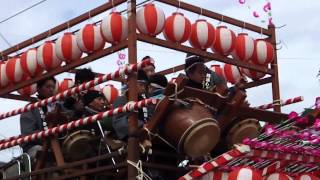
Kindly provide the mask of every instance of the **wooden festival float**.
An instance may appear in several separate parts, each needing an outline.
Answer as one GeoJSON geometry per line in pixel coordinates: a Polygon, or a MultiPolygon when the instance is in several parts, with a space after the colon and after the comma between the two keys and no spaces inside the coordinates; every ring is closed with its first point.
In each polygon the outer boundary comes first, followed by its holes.
{"type": "MultiPolygon", "coordinates": [[[[148,178],[147,171],[155,170],[161,174],[172,175],[164,178],[194,179],[198,178],[207,179],[223,179],[230,174],[230,179],[239,179],[238,174],[257,177],[266,176],[274,172],[295,170],[292,174],[296,176],[304,172],[292,164],[296,162],[303,164],[306,172],[316,171],[317,153],[306,153],[303,148],[310,148],[308,143],[294,154],[281,155],[301,141],[284,136],[278,137],[279,133],[295,126],[294,136],[316,141],[312,146],[316,148],[319,140],[311,135],[318,127],[309,127],[312,131],[307,135],[303,134],[306,125],[301,122],[306,119],[296,115],[281,114],[281,106],[301,101],[302,97],[281,101],[280,97],[276,47],[275,25],[270,25],[267,29],[179,1],[167,0],[156,0],[158,2],[204,16],[208,21],[199,19],[193,24],[178,11],[166,18],[164,12],[153,3],[146,1],[138,5],[135,0],[113,0],[79,16],[1,52],[2,63],[0,67],[0,97],[32,102],[27,106],[0,114],[0,120],[61,100],[66,97],[83,91],[110,80],[118,80],[126,76],[129,89],[129,103],[124,106],[88,117],[71,121],[58,112],[46,117],[50,129],[23,136],[11,137],[0,141],[0,150],[37,140],[43,140],[43,150],[38,154],[36,163],[31,165],[27,155],[24,154],[1,168],[6,179],[76,179],[90,179],[95,176],[106,179],[139,179],[148,178]],[[136,73],[131,73],[154,63],[149,60],[137,63],[137,41],[147,43],[203,57],[206,62],[215,60],[226,64],[222,67],[214,65],[211,69],[231,83],[236,83],[245,75],[254,80],[250,82],[242,81],[236,84],[234,96],[192,88],[185,85],[187,79],[182,75],[170,82],[165,91],[165,96],[160,102],[150,98],[137,102],[136,73]],[[58,139],[58,135],[77,128],[83,128],[103,118],[130,112],[128,123],[129,139],[122,148],[110,149],[102,154],[73,161],[66,156],[58,139]],[[100,74],[96,79],[75,87],[68,78],[61,85],[59,93],[50,98],[39,101],[32,97],[28,97],[35,89],[34,84],[43,79],[65,72],[74,72],[74,68],[127,48],[128,50],[128,66],[108,74],[100,74]],[[54,35],[124,3],[127,3],[127,18],[113,10],[104,20],[84,26],[79,32],[93,34],[77,38],[74,32],[66,33],[55,42],[47,41],[36,49],[30,49],[18,56],[11,56],[18,51],[31,46],[54,35]],[[244,90],[262,85],[272,83],[273,103],[255,108],[248,107],[245,102],[246,95],[244,90]],[[154,105],[155,111],[149,122],[142,129],[138,129],[136,109],[154,105]],[[262,34],[263,39],[253,40],[247,33],[236,34],[225,26],[215,28],[208,22],[214,20],[242,28],[252,33],[262,34]],[[5,173],[17,163],[24,167],[16,176],[10,177],[5,173]],[[259,135],[260,129],[259,120],[269,124],[263,133],[259,135]],[[164,40],[155,37],[162,32],[166,35],[164,40]],[[52,161],[52,167],[45,167],[46,161],[52,161]],[[44,74],[39,68],[37,63],[46,70],[44,74]],[[18,89],[22,95],[11,94],[18,89]],[[275,147],[280,148],[281,152],[274,152],[275,147]],[[181,44],[189,39],[190,45],[181,44]],[[215,53],[206,50],[211,47],[215,53]],[[81,57],[82,51],[88,55],[81,57]],[[65,65],[61,66],[61,61],[66,61],[65,65]],[[186,165],[182,165],[186,160],[190,162],[186,165]],[[104,48],[105,41],[110,45],[104,48]],[[272,107],[275,111],[266,111],[272,107]],[[240,144],[243,140],[246,145],[240,144]],[[60,174],[54,177],[53,173],[60,174]],[[58,51],[53,50],[54,45],[58,51]]],[[[173,73],[184,69],[184,64],[158,72],[165,75],[173,73]]],[[[315,110],[309,115],[316,118],[319,112],[315,110]]],[[[111,90],[104,92],[110,94],[111,90]]]]}

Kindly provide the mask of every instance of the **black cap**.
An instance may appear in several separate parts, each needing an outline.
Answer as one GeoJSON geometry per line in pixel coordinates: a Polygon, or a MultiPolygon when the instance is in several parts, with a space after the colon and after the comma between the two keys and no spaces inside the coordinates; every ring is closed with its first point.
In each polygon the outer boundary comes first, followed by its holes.
{"type": "Polygon", "coordinates": [[[205,63],[203,58],[200,57],[196,55],[191,54],[187,54],[185,61],[185,70],[186,72],[190,70],[190,68],[191,68],[198,64],[203,64],[205,63]]]}
{"type": "Polygon", "coordinates": [[[168,82],[167,78],[163,75],[161,74],[155,74],[151,76],[149,80],[149,82],[151,85],[154,84],[160,86],[164,88],[167,86],[168,82]]]}
{"type": "Polygon", "coordinates": [[[83,102],[85,106],[89,105],[93,100],[99,97],[104,97],[104,96],[100,91],[92,90],[88,90],[87,92],[83,97],[83,102]]]}

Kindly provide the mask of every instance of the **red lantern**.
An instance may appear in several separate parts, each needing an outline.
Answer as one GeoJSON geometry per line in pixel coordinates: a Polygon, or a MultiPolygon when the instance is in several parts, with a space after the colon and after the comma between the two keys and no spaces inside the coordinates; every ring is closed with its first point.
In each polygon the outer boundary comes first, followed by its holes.
{"type": "Polygon", "coordinates": [[[319,180],[319,178],[314,175],[313,175],[309,173],[305,173],[307,174],[303,174],[298,176],[293,180],[319,180]]]}
{"type": "Polygon", "coordinates": [[[236,36],[234,32],[226,27],[227,26],[218,26],[216,32],[216,37],[215,42],[212,47],[212,51],[215,52],[216,52],[222,55],[229,55],[234,49],[235,48],[236,36]]]}
{"type": "Polygon", "coordinates": [[[224,73],[224,69],[219,66],[221,65],[211,65],[211,70],[215,72],[219,77],[225,80],[226,80],[224,73]]]}
{"type": "Polygon", "coordinates": [[[144,7],[137,11],[136,17],[137,27],[140,33],[145,34],[152,36],[155,36],[162,32],[163,29],[165,24],[165,15],[162,9],[158,8],[153,4],[151,3],[147,3],[149,4],[144,5],[144,7]]]}
{"type": "Polygon", "coordinates": [[[6,73],[6,65],[5,63],[1,63],[0,66],[0,87],[4,87],[8,85],[9,83],[6,73]]]}
{"type": "Polygon", "coordinates": [[[179,43],[183,43],[183,42],[187,41],[190,36],[191,30],[191,24],[189,20],[185,17],[184,17],[182,13],[181,13],[176,12],[171,15],[173,16],[168,17],[165,22],[165,28],[163,32],[164,33],[164,37],[168,40],[179,43]]]}
{"type": "Polygon", "coordinates": [[[191,27],[191,33],[189,41],[192,46],[200,49],[204,50],[212,46],[215,41],[215,28],[209,23],[205,20],[201,19],[203,20],[197,20],[191,27]]]}
{"type": "Polygon", "coordinates": [[[274,173],[270,175],[263,179],[266,180],[291,180],[293,179],[289,176],[283,173],[274,173]]]}
{"type": "Polygon", "coordinates": [[[264,73],[259,72],[251,70],[245,68],[241,68],[241,72],[248,77],[253,80],[258,80],[264,77],[266,74],[264,73]]]}
{"type": "Polygon", "coordinates": [[[88,53],[91,53],[95,51],[100,50],[104,47],[105,44],[102,37],[100,30],[100,28],[92,24],[87,24],[81,29],[79,31],[76,36],[77,42],[77,44],[81,51],[88,53]]]}
{"type": "Polygon", "coordinates": [[[235,84],[240,81],[241,77],[241,74],[237,66],[232,65],[228,64],[225,64],[224,67],[224,74],[227,81],[233,84],[235,84]]]}
{"type": "Polygon", "coordinates": [[[119,13],[117,12],[111,12],[107,17],[102,20],[101,27],[101,33],[105,41],[110,42],[108,43],[116,44],[127,38],[128,34],[128,22],[126,18],[119,13]]]}
{"type": "Polygon", "coordinates": [[[229,180],[257,180],[262,179],[262,178],[261,174],[256,171],[255,171],[250,168],[239,168],[234,170],[229,174],[228,179],[229,180]]]}
{"type": "Polygon", "coordinates": [[[8,79],[12,82],[20,82],[25,78],[24,73],[21,66],[20,59],[21,58],[11,58],[13,59],[9,59],[6,64],[6,74],[8,79]]]}
{"type": "Polygon", "coordinates": [[[275,50],[274,52],[274,47],[268,42],[264,40],[256,40],[254,45],[254,51],[253,55],[252,60],[253,63],[259,65],[266,65],[272,62],[274,58],[275,50]]]}
{"type": "Polygon", "coordinates": [[[71,33],[67,32],[69,33],[64,33],[64,35],[57,40],[55,44],[55,48],[56,54],[59,59],[64,61],[67,63],[80,59],[82,55],[82,53],[77,44],[76,37],[76,36],[71,33]]]}
{"type": "Polygon", "coordinates": [[[20,95],[25,96],[30,96],[36,93],[37,91],[37,85],[35,84],[33,84],[31,85],[18,90],[17,91],[20,95]]]}
{"type": "Polygon", "coordinates": [[[51,41],[47,41],[37,49],[37,60],[39,65],[46,70],[49,71],[61,65],[62,61],[56,57],[55,46],[53,42],[51,41]]]}
{"type": "Polygon", "coordinates": [[[43,68],[38,64],[37,57],[37,53],[36,49],[32,48],[34,49],[30,49],[22,54],[21,57],[21,66],[25,74],[29,75],[31,77],[35,77],[37,75],[41,74],[43,72],[43,68]]]}
{"type": "Polygon", "coordinates": [[[68,89],[73,87],[74,85],[74,81],[72,79],[66,78],[60,83],[59,84],[59,92],[62,92],[68,89]]]}
{"type": "Polygon", "coordinates": [[[118,98],[119,94],[118,88],[117,90],[113,85],[106,85],[102,90],[103,93],[109,103],[109,104],[113,104],[114,101],[118,98]]]}
{"type": "Polygon", "coordinates": [[[253,55],[254,49],[254,40],[245,33],[240,33],[236,38],[236,42],[234,52],[233,50],[232,54],[235,58],[240,60],[242,61],[246,61],[250,60],[253,55]]]}

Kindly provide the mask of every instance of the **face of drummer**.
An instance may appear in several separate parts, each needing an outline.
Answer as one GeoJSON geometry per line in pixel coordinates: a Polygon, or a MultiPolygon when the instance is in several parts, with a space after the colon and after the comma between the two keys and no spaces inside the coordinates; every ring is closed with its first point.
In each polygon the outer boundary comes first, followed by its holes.
{"type": "Polygon", "coordinates": [[[94,110],[101,112],[104,111],[108,108],[108,104],[105,98],[103,97],[98,97],[94,99],[88,106],[94,110]]]}
{"type": "Polygon", "coordinates": [[[155,69],[154,66],[148,65],[150,66],[145,66],[147,67],[143,68],[143,70],[146,74],[149,79],[152,75],[156,74],[155,73],[155,69]]]}
{"type": "Polygon", "coordinates": [[[195,82],[200,83],[201,83],[205,80],[206,76],[206,66],[203,64],[199,64],[195,65],[192,69],[190,69],[188,73],[188,77],[195,82]]]}
{"type": "Polygon", "coordinates": [[[44,98],[48,98],[54,95],[56,83],[54,80],[50,79],[46,80],[43,84],[39,85],[38,85],[37,89],[39,96],[40,97],[44,98]]]}

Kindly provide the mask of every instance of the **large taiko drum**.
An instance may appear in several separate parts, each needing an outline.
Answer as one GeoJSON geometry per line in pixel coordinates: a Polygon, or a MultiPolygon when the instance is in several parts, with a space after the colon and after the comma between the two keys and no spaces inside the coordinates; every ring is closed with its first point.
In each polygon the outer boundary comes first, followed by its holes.
{"type": "Polygon", "coordinates": [[[213,113],[212,109],[207,106],[199,100],[194,100],[188,99],[182,103],[176,102],[169,108],[170,110],[168,114],[165,118],[161,131],[161,133],[165,138],[168,141],[173,145],[176,146],[178,152],[183,153],[189,156],[194,158],[202,156],[207,154],[215,147],[218,142],[220,138],[220,129],[217,121],[213,117],[213,113]]]}
{"type": "Polygon", "coordinates": [[[243,139],[248,138],[254,138],[258,136],[261,128],[258,120],[257,119],[249,118],[238,121],[240,120],[235,120],[231,127],[227,133],[226,137],[226,141],[227,145],[229,148],[238,143],[242,143],[243,139]]]}
{"type": "Polygon", "coordinates": [[[67,138],[63,141],[62,146],[62,150],[64,155],[67,160],[72,161],[80,160],[86,158],[87,158],[94,154],[95,150],[95,148],[93,145],[96,139],[96,138],[92,132],[88,130],[79,130],[74,132],[67,136],[67,138]]]}

